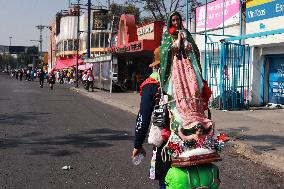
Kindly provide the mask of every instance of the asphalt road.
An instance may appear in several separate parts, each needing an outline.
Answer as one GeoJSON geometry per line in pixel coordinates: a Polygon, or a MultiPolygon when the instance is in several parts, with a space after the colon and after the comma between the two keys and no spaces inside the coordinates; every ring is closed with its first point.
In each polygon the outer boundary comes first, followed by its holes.
{"type": "MultiPolygon", "coordinates": [[[[151,146],[146,146],[148,154],[141,165],[137,166],[132,165],[130,157],[134,132],[135,116],[128,113],[82,96],[75,92],[69,90],[68,85],[56,85],[53,91],[49,89],[46,82],[42,90],[37,82],[18,81],[14,78],[1,74],[0,79],[0,188],[31,189],[57,189],[66,188],[79,189],[83,188],[108,189],[151,189],[158,188],[156,182],[148,179],[148,170],[151,153],[151,146]],[[67,170],[60,169],[66,165],[70,165],[73,169],[67,170]]],[[[284,188],[284,175],[244,159],[234,152],[228,145],[222,154],[224,161],[216,163],[220,169],[222,185],[221,189],[238,189],[242,188],[251,189],[284,188]]]]}

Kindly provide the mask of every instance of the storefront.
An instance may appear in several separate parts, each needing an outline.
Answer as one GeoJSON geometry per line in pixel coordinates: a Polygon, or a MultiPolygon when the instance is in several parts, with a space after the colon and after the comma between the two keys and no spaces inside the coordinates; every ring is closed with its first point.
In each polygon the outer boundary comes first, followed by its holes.
{"type": "Polygon", "coordinates": [[[109,53],[113,54],[113,56],[117,57],[118,67],[118,81],[124,84],[128,89],[136,91],[139,90],[139,85],[151,74],[151,70],[148,65],[151,64],[153,59],[153,53],[155,49],[160,46],[161,38],[163,30],[164,22],[155,22],[139,26],[136,26],[135,19],[133,15],[121,15],[120,19],[117,40],[117,46],[108,49],[109,53]]]}
{"type": "Polygon", "coordinates": [[[85,64],[89,63],[93,64],[92,68],[94,77],[94,87],[100,89],[112,91],[112,85],[114,80],[113,76],[117,73],[117,61],[116,57],[113,57],[112,54],[104,54],[106,55],[102,55],[92,58],[83,60],[85,64]]]}
{"type": "MultiPolygon", "coordinates": [[[[273,35],[268,35],[257,38],[246,39],[248,40],[244,41],[252,47],[252,54],[251,63],[252,71],[251,75],[252,93],[252,104],[261,106],[269,103],[280,104],[284,105],[284,33],[280,33],[273,35]]],[[[276,1],[266,0],[261,1],[255,0],[247,2],[246,17],[246,34],[267,33],[274,31],[283,29],[282,23],[284,19],[284,8],[283,0],[274,0],[276,1]]]]}

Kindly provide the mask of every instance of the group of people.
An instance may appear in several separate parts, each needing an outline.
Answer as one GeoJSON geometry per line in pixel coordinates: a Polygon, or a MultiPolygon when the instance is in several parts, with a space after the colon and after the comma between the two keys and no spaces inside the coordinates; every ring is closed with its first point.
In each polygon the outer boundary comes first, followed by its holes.
{"type": "Polygon", "coordinates": [[[75,82],[76,74],[76,72],[72,69],[70,70],[64,70],[56,71],[56,78],[59,83],[59,84],[68,83],[70,84],[75,82]]]}
{"type": "Polygon", "coordinates": [[[141,100],[140,107],[136,120],[134,147],[132,153],[132,159],[142,155],[145,156],[146,152],[143,146],[149,129],[148,143],[153,144],[153,155],[151,159],[150,170],[150,179],[159,180],[159,189],[180,189],[209,188],[214,189],[219,188],[220,183],[219,168],[211,162],[220,161],[219,152],[228,138],[225,134],[217,132],[208,107],[208,102],[212,92],[203,78],[200,63],[200,56],[198,48],[190,33],[183,27],[181,15],[177,12],[173,12],[169,14],[167,29],[163,34],[161,44],[154,52],[155,61],[149,66],[153,68],[153,73],[141,84],[140,89],[141,100]]]}
{"type": "MultiPolygon", "coordinates": [[[[27,81],[33,81],[37,79],[38,78],[41,71],[42,70],[32,69],[15,69],[11,70],[11,77],[15,77],[18,80],[22,81],[24,79],[27,81]]],[[[47,78],[48,74],[49,73],[45,72],[43,73],[46,78],[47,78]]]]}
{"type": "Polygon", "coordinates": [[[26,81],[35,81],[38,79],[40,86],[40,88],[43,88],[44,80],[46,79],[48,84],[49,84],[52,90],[56,80],[55,76],[55,73],[53,72],[47,73],[49,72],[42,70],[44,69],[34,69],[36,70],[30,69],[17,69],[19,70],[13,69],[15,70],[11,70],[11,77],[15,77],[17,80],[21,81],[25,78],[26,81]]]}

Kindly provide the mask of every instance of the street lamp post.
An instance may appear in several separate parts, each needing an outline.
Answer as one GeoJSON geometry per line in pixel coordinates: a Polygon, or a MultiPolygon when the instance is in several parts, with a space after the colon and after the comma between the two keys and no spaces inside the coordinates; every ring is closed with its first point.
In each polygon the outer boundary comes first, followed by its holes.
{"type": "Polygon", "coordinates": [[[80,25],[80,4],[81,6],[80,1],[82,0],[77,0],[77,3],[75,4],[70,3],[72,4],[70,5],[76,5],[77,11],[77,40],[76,38],[77,42],[76,57],[76,88],[78,88],[79,87],[78,82],[79,81],[78,74],[78,66],[79,56],[78,58],[79,54],[79,41],[80,27],[79,29],[80,25]]]}
{"type": "Polygon", "coordinates": [[[9,39],[10,43],[9,42],[9,46],[11,46],[11,41],[12,37],[10,35],[9,39]]]}
{"type": "Polygon", "coordinates": [[[44,28],[49,28],[50,30],[50,26],[39,25],[35,26],[38,27],[36,28],[40,30],[40,40],[39,38],[40,46],[40,62],[42,65],[42,43],[43,41],[42,36],[42,32],[44,28]]]}

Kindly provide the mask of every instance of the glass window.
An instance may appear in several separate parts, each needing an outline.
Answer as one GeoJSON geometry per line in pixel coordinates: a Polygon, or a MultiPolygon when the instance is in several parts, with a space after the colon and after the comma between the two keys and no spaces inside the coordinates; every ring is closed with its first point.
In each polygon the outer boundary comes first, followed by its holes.
{"type": "Polygon", "coordinates": [[[95,36],[95,48],[99,48],[99,33],[96,33],[95,36]]]}
{"type": "Polygon", "coordinates": [[[62,42],[59,42],[58,45],[58,52],[61,53],[62,51],[62,42]]]}
{"type": "Polygon", "coordinates": [[[95,34],[93,32],[91,35],[91,48],[94,48],[95,46],[95,34]]]}
{"type": "Polygon", "coordinates": [[[68,41],[68,51],[72,51],[73,49],[73,41],[74,40],[70,39],[68,41]]]}
{"type": "Polygon", "coordinates": [[[104,39],[105,33],[100,33],[100,47],[103,48],[105,47],[104,43],[104,39]]]}
{"type": "Polygon", "coordinates": [[[105,47],[109,47],[109,33],[105,33],[105,47]]]}
{"type": "Polygon", "coordinates": [[[78,40],[76,39],[74,39],[74,50],[77,50],[78,46],[78,40]]]}
{"type": "Polygon", "coordinates": [[[68,41],[64,40],[64,51],[67,51],[67,42],[68,41]]]}

